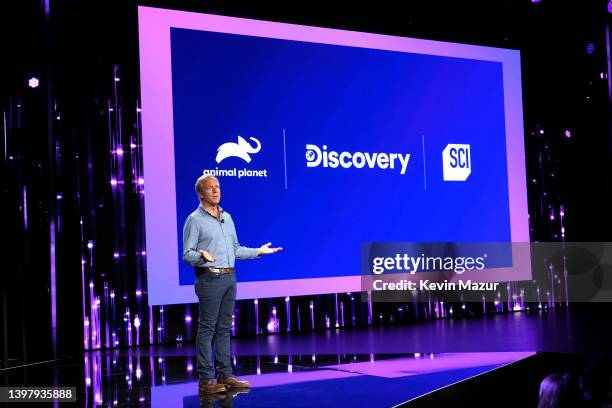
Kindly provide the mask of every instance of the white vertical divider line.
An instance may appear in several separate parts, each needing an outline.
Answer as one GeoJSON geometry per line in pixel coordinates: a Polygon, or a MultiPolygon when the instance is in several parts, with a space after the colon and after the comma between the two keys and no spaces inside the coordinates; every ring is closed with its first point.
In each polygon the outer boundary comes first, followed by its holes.
{"type": "Polygon", "coordinates": [[[427,186],[426,169],[425,147],[425,138],[423,134],[422,137],[422,143],[423,157],[423,161],[424,179],[424,187],[425,191],[427,190],[427,186]]]}
{"type": "Polygon", "coordinates": [[[283,140],[284,160],[284,172],[285,186],[285,190],[289,189],[288,188],[287,169],[286,147],[286,135],[285,128],[283,128],[283,140]]]}

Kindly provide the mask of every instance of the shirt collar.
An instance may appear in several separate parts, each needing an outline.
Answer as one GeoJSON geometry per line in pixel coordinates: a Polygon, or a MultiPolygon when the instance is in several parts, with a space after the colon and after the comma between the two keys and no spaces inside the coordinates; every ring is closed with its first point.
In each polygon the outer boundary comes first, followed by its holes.
{"type": "MultiPolygon", "coordinates": [[[[200,210],[207,214],[212,216],[212,213],[211,215],[201,203],[199,206],[199,208],[200,210]]],[[[218,206],[220,214],[224,213],[224,211],[222,207],[220,206],[218,206]]]]}

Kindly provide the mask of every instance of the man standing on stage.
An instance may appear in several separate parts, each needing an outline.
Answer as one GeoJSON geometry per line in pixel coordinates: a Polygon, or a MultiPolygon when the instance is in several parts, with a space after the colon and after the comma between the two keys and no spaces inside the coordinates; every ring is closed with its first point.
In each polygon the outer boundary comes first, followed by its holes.
{"type": "Polygon", "coordinates": [[[236,296],[236,280],[234,267],[235,259],[252,259],[264,254],[274,254],[283,248],[270,248],[271,242],[257,248],[240,247],[232,217],[219,206],[221,194],[218,178],[212,176],[202,176],[196,181],[195,188],[201,204],[185,221],[183,232],[183,259],[195,267],[196,276],[195,291],[199,300],[199,320],[197,334],[197,363],[199,379],[199,391],[208,394],[223,392],[231,388],[249,388],[249,381],[240,381],[232,375],[230,352],[230,334],[232,317],[236,296]],[[214,369],[211,361],[213,340],[214,344],[214,369]]]}

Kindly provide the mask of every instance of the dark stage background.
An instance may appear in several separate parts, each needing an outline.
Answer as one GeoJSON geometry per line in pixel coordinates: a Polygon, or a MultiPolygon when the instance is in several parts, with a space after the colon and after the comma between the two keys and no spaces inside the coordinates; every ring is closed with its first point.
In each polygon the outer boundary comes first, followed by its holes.
{"type": "MultiPolygon", "coordinates": [[[[147,306],[143,212],[143,182],[140,142],[139,78],[136,2],[110,1],[16,1],[10,6],[2,4],[2,69],[0,94],[3,222],[0,328],[3,367],[91,349],[190,340],[196,333],[197,305],[181,305],[151,308],[147,306]]],[[[139,4],[266,20],[517,49],[522,52],[524,108],[531,235],[532,241],[610,241],[611,180],[610,83],[609,29],[612,9],[606,1],[572,2],[491,0],[475,2],[378,3],[331,9],[329,3],[230,4],[219,1],[144,2],[139,4]]],[[[488,314],[535,308],[507,297],[528,288],[528,283],[511,285],[499,304],[439,304],[434,298],[408,304],[362,304],[358,293],[241,301],[237,303],[235,336],[286,332],[288,319],[293,333],[368,325],[389,325],[416,320],[488,314]]],[[[563,298],[543,299],[544,308],[563,307],[563,298]]]]}

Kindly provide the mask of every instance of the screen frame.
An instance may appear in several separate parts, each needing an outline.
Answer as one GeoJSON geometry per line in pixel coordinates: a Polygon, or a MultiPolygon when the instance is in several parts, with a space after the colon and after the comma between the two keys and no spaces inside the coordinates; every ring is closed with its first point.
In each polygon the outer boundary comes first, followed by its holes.
{"type": "MultiPolygon", "coordinates": [[[[173,121],[170,28],[179,28],[316,43],[394,51],[498,62],[502,64],[504,94],[504,115],[506,127],[506,142],[511,238],[511,242],[529,242],[529,229],[523,119],[520,50],[506,49],[316,27],[139,6],[138,11],[143,151],[143,164],[146,183],[145,212],[147,282],[149,305],[158,305],[192,303],[197,301],[192,285],[179,285],[178,241],[167,237],[175,237],[177,232],[173,121]]],[[[237,299],[249,299],[361,291],[361,275],[351,276],[247,282],[239,282],[237,299]]],[[[496,269],[494,276],[483,275],[481,281],[515,281],[531,279],[530,258],[513,256],[513,267],[496,269]]],[[[197,204],[194,192],[194,209],[197,204]]]]}

